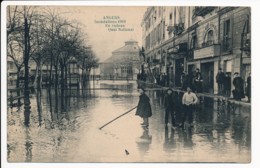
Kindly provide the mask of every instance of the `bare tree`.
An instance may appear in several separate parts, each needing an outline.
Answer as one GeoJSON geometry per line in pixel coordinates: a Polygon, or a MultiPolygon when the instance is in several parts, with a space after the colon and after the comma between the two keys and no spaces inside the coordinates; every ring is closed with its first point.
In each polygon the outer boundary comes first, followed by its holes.
{"type": "Polygon", "coordinates": [[[89,77],[90,72],[92,68],[96,68],[98,65],[98,59],[95,55],[91,48],[91,47],[80,46],[75,55],[75,57],[78,61],[78,65],[79,63],[81,70],[82,68],[82,83],[84,87],[86,83],[86,82],[89,77]]]}

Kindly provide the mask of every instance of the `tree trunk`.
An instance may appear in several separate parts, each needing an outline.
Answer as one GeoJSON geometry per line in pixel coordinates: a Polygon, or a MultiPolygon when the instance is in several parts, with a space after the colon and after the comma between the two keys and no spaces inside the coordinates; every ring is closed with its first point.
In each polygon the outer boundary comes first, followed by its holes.
{"type": "Polygon", "coordinates": [[[55,90],[59,89],[58,88],[58,84],[59,82],[58,79],[58,66],[55,65],[55,90]]]}
{"type": "Polygon", "coordinates": [[[61,79],[60,86],[61,84],[61,89],[64,90],[64,66],[61,62],[60,65],[61,75],[61,79]]]}
{"type": "Polygon", "coordinates": [[[35,79],[33,83],[34,88],[38,88],[36,87],[38,86],[37,81],[39,73],[39,69],[38,66],[39,68],[38,63],[36,63],[36,68],[35,79]]]}
{"type": "Polygon", "coordinates": [[[82,87],[85,88],[85,79],[84,75],[85,71],[84,73],[85,69],[82,69],[81,79],[82,87]]]}
{"type": "Polygon", "coordinates": [[[92,80],[90,78],[90,69],[86,69],[86,74],[88,81],[92,80]]]}
{"type": "Polygon", "coordinates": [[[39,64],[39,68],[38,72],[39,74],[37,82],[37,89],[40,90],[42,89],[42,65],[41,60],[39,64]]]}
{"type": "Polygon", "coordinates": [[[41,90],[37,90],[36,94],[37,96],[36,95],[37,101],[37,105],[38,117],[39,127],[41,127],[42,123],[42,111],[41,96],[41,90]]]}
{"type": "Polygon", "coordinates": [[[60,61],[60,65],[61,75],[61,83],[60,81],[61,89],[61,112],[65,111],[64,110],[64,66],[62,62],[63,61],[60,61]]]}
{"type": "MultiPolygon", "coordinates": [[[[16,87],[18,89],[17,92],[17,96],[20,97],[20,94],[21,90],[19,89],[20,85],[19,87],[20,83],[20,78],[19,73],[20,75],[20,69],[22,69],[17,67],[17,74],[16,87]]],[[[19,107],[21,105],[21,101],[19,97],[18,99],[18,103],[17,101],[19,107]]]]}
{"type": "Polygon", "coordinates": [[[68,86],[68,74],[67,65],[66,64],[64,65],[65,71],[65,87],[67,90],[68,86]]]}
{"type": "Polygon", "coordinates": [[[28,23],[27,19],[25,16],[24,27],[24,67],[25,71],[24,82],[24,115],[25,121],[24,123],[26,127],[28,127],[30,122],[30,107],[29,90],[29,68],[28,63],[29,65],[30,43],[30,37],[28,23]]]}
{"type": "Polygon", "coordinates": [[[52,58],[54,57],[51,57],[50,71],[49,74],[49,81],[48,85],[49,83],[49,88],[51,88],[53,80],[53,76],[52,78],[53,74],[52,76],[53,63],[53,59],[52,58]]]}

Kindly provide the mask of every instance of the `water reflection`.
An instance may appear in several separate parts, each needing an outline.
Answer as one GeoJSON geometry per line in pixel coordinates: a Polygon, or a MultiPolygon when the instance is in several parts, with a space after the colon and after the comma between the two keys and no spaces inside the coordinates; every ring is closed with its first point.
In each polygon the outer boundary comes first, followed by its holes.
{"type": "Polygon", "coordinates": [[[174,129],[171,128],[169,132],[169,130],[168,127],[165,127],[165,136],[163,146],[164,151],[169,152],[173,151],[172,149],[176,148],[176,143],[174,139],[174,133],[175,133],[174,129]]]}
{"type": "Polygon", "coordinates": [[[39,125],[37,126],[41,127],[42,123],[42,110],[41,95],[42,94],[41,90],[38,90],[36,93],[37,104],[38,118],[39,125]]]}
{"type": "Polygon", "coordinates": [[[143,132],[141,136],[140,136],[136,142],[137,144],[137,148],[139,149],[140,153],[141,156],[145,156],[148,152],[150,148],[150,144],[152,143],[152,137],[149,133],[149,129],[143,128],[143,132]]]}
{"type": "MultiPolygon", "coordinates": [[[[116,116],[126,109],[131,108],[138,103],[138,94],[136,90],[136,85],[132,83],[100,83],[93,88],[88,86],[84,89],[53,90],[49,89],[36,91],[31,94],[31,101],[29,98],[29,111],[18,111],[14,108],[8,110],[8,137],[7,154],[8,160],[16,161],[22,158],[22,161],[31,162],[38,161],[42,162],[57,161],[71,162],[80,149],[82,149],[85,160],[78,160],[82,162],[89,162],[93,161],[93,157],[105,160],[109,157],[114,144],[130,151],[128,158],[135,155],[134,151],[141,156],[135,160],[128,160],[133,161],[176,161],[170,157],[166,158],[163,156],[170,156],[175,155],[177,150],[180,157],[180,161],[202,161],[192,154],[202,151],[216,162],[223,161],[222,158],[215,157],[223,154],[230,155],[235,158],[233,161],[242,161],[237,158],[241,158],[243,162],[248,162],[247,158],[250,158],[251,142],[251,109],[247,107],[234,105],[233,111],[228,108],[230,104],[223,104],[211,98],[204,97],[198,106],[197,104],[194,114],[194,127],[178,128],[170,129],[164,127],[164,90],[149,90],[147,93],[151,100],[153,111],[153,116],[151,117],[149,130],[140,128],[133,129],[131,125],[140,124],[138,118],[130,113],[111,126],[106,128],[113,134],[117,132],[116,138],[112,137],[108,139],[106,134],[101,134],[97,128],[112,117],[116,116]],[[103,142],[103,140],[107,140],[109,145],[104,147],[103,151],[95,151],[95,146],[103,142]],[[118,89],[118,97],[113,97],[113,91],[106,88],[114,88],[118,89]],[[27,129],[19,121],[26,121],[31,128],[27,129]],[[90,145],[94,149],[90,157],[89,150],[90,145]],[[130,136],[124,141],[119,140],[126,136],[130,136]],[[121,121],[129,122],[127,124],[121,121]],[[120,124],[117,128],[116,124],[120,124]]],[[[175,92],[176,110],[176,120],[178,124],[181,121],[183,112],[181,102],[183,92],[175,92]]],[[[230,161],[229,156],[225,161],[230,161]]]]}
{"type": "Polygon", "coordinates": [[[29,128],[26,128],[25,131],[25,136],[26,134],[25,139],[25,150],[26,152],[25,157],[26,155],[25,160],[25,162],[31,162],[32,160],[33,153],[32,155],[33,142],[31,141],[30,132],[29,128]]]}
{"type": "Polygon", "coordinates": [[[30,100],[30,94],[29,96],[30,91],[28,90],[27,89],[24,93],[24,125],[27,127],[29,127],[30,123],[30,115],[31,111],[30,100]]]}
{"type": "Polygon", "coordinates": [[[237,115],[235,115],[233,119],[232,132],[233,132],[232,137],[233,139],[234,137],[235,144],[236,142],[239,146],[240,147],[250,147],[251,143],[250,133],[251,133],[250,125],[250,120],[249,116],[237,115]]]}
{"type": "Polygon", "coordinates": [[[187,127],[185,130],[184,132],[183,130],[183,135],[184,145],[183,143],[184,147],[184,148],[189,149],[191,149],[192,151],[193,147],[192,134],[192,128],[191,127],[187,127]]]}

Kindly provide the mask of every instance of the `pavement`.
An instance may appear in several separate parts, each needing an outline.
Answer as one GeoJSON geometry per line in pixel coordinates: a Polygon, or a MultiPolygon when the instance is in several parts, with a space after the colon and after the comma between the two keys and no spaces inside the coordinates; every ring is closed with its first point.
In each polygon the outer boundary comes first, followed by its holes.
{"type": "MultiPolygon", "coordinates": [[[[197,93],[195,94],[199,97],[203,96],[201,97],[206,97],[215,98],[230,102],[231,103],[233,103],[239,105],[251,106],[251,102],[248,102],[248,98],[246,97],[242,99],[240,100],[242,101],[238,101],[236,100],[231,96],[232,97],[228,97],[221,95],[217,94],[207,93],[203,92],[205,93],[197,93]]],[[[169,87],[162,86],[157,84],[147,82],[139,81],[138,82],[145,84],[149,87],[154,87],[159,88],[165,90],[169,88],[169,87]]],[[[171,87],[173,91],[179,92],[183,92],[184,94],[184,91],[180,89],[182,88],[176,87],[171,87]]]]}

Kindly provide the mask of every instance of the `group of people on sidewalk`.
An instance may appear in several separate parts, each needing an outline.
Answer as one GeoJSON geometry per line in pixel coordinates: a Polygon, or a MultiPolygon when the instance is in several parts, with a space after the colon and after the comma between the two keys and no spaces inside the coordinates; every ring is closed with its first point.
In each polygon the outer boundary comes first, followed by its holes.
{"type": "MultiPolygon", "coordinates": [[[[196,94],[192,92],[192,90],[191,86],[187,83],[186,88],[186,90],[182,97],[183,113],[183,118],[181,123],[180,126],[183,126],[186,119],[187,117],[189,125],[190,124],[192,124],[193,120],[193,113],[194,105],[197,104],[198,100],[196,94]]],[[[152,116],[152,110],[149,97],[145,94],[145,90],[142,86],[139,89],[140,94],[139,101],[137,108],[136,115],[137,115],[143,118],[143,122],[141,125],[145,126],[143,127],[148,127],[149,123],[148,118],[152,116]]],[[[167,125],[169,121],[169,116],[171,116],[171,122],[173,127],[177,126],[176,125],[175,118],[175,114],[174,114],[176,106],[176,96],[173,95],[173,90],[170,88],[168,88],[164,99],[165,113],[165,125],[167,125]]],[[[244,83],[243,79],[238,75],[240,74],[236,72],[233,80],[233,84],[235,88],[236,89],[232,90],[233,96],[235,100],[240,100],[245,97],[244,90],[244,83]]],[[[227,90],[223,89],[225,86],[224,79],[225,75],[220,68],[219,71],[216,77],[216,80],[218,84],[219,92],[223,94],[223,92],[227,94],[227,90]]],[[[251,76],[249,72],[249,75],[247,79],[246,93],[249,103],[251,100],[251,76]]],[[[199,73],[197,79],[200,80],[200,76],[199,73]]],[[[229,78],[228,74],[227,77],[229,78]]]]}
{"type": "MultiPolygon", "coordinates": [[[[183,118],[180,126],[182,126],[188,117],[188,123],[192,125],[193,119],[193,113],[194,105],[199,101],[195,93],[202,92],[202,85],[203,79],[198,69],[197,68],[195,75],[191,76],[188,74],[184,74],[182,78],[183,84],[182,89],[186,91],[183,95],[182,100],[183,118]],[[194,92],[191,91],[194,90],[194,92]]],[[[233,81],[234,89],[232,90],[233,98],[239,101],[247,95],[249,103],[251,100],[251,73],[247,78],[246,84],[246,89],[244,90],[244,80],[240,77],[238,72],[235,72],[233,81]],[[245,95],[244,91],[247,93],[245,95]]],[[[140,124],[148,128],[149,124],[148,118],[152,116],[152,110],[149,97],[145,93],[145,89],[142,87],[139,88],[140,95],[139,102],[137,108],[136,115],[137,115],[143,118],[143,122],[144,123],[140,124]]],[[[176,96],[174,96],[172,88],[168,88],[164,99],[165,113],[165,125],[169,124],[169,116],[171,116],[171,122],[173,127],[177,126],[176,125],[174,112],[176,105],[176,96]]],[[[220,67],[219,71],[216,76],[216,82],[217,80],[219,94],[230,97],[231,92],[231,78],[230,73],[224,73],[220,67]]]]}
{"type": "Polygon", "coordinates": [[[169,77],[166,73],[162,73],[162,74],[159,75],[158,73],[155,77],[155,80],[157,81],[155,81],[157,85],[164,86],[168,86],[169,84],[169,77]]]}
{"type": "MultiPolygon", "coordinates": [[[[192,92],[190,87],[188,85],[187,89],[182,98],[183,111],[183,115],[182,122],[178,125],[180,126],[178,127],[183,127],[186,120],[187,119],[190,126],[192,126],[193,118],[193,113],[194,105],[197,104],[198,100],[196,94],[192,92]]],[[[143,123],[140,124],[148,129],[149,123],[149,119],[152,115],[152,110],[149,97],[146,95],[145,90],[142,86],[138,90],[140,94],[136,112],[136,115],[140,116],[143,120],[143,123]]],[[[172,88],[168,88],[165,95],[164,99],[165,115],[165,127],[167,127],[169,122],[169,118],[171,115],[171,119],[172,127],[174,127],[179,126],[177,125],[176,124],[175,118],[176,104],[176,96],[174,96],[172,88]]]]}
{"type": "Polygon", "coordinates": [[[182,89],[183,90],[185,91],[188,86],[194,91],[194,92],[199,93],[203,92],[203,78],[199,69],[197,67],[196,71],[195,71],[191,74],[190,72],[188,75],[186,71],[184,71],[181,77],[182,89]]]}
{"type": "MultiPolygon", "coordinates": [[[[251,102],[251,74],[250,72],[248,78],[247,76],[246,85],[246,89],[244,89],[244,81],[240,76],[238,72],[235,72],[232,84],[234,85],[234,89],[232,90],[232,94],[234,99],[239,101],[246,96],[248,97],[248,102],[251,102]]],[[[231,78],[230,73],[228,73],[224,74],[224,73],[220,67],[219,70],[216,76],[216,81],[218,85],[218,91],[219,95],[223,95],[229,97],[230,97],[231,91],[231,78]]]]}
{"type": "MultiPolygon", "coordinates": [[[[218,94],[223,96],[230,97],[232,92],[232,94],[234,99],[239,101],[246,96],[248,97],[248,102],[252,101],[251,100],[251,76],[249,72],[249,75],[246,81],[246,89],[244,89],[244,81],[240,76],[238,72],[234,72],[234,77],[232,83],[231,82],[231,73],[229,72],[224,73],[220,67],[219,70],[216,76],[216,82],[218,86],[218,94]],[[234,88],[231,93],[231,84],[233,84],[234,88]]],[[[188,74],[184,71],[181,78],[182,84],[182,90],[186,91],[187,86],[191,86],[190,87],[195,93],[199,93],[203,92],[203,78],[201,74],[199,69],[197,68],[195,72],[192,74],[188,74]]]]}

